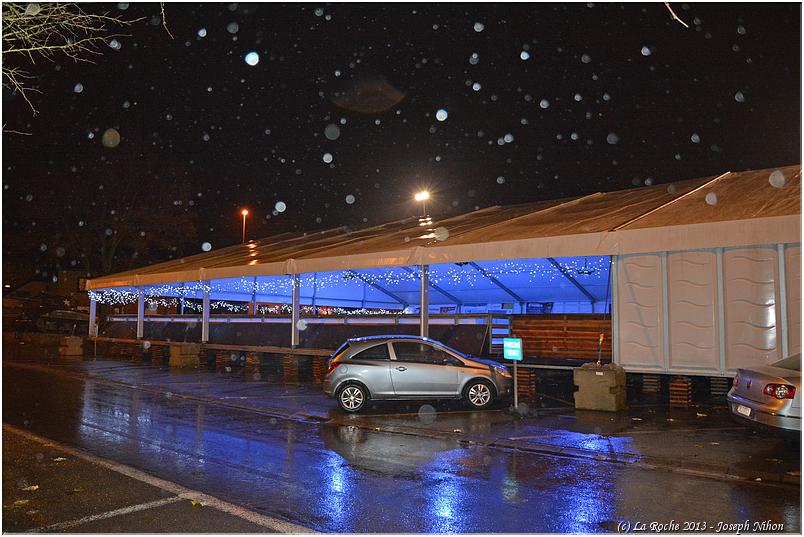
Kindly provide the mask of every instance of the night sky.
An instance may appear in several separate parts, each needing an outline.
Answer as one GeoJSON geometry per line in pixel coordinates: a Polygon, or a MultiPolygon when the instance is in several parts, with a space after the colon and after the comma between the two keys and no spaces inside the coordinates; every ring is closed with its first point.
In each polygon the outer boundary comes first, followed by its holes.
{"type": "Polygon", "coordinates": [[[435,194],[429,210],[435,219],[492,205],[552,199],[735,171],[800,163],[800,4],[671,4],[688,29],[672,19],[663,4],[165,4],[169,35],[161,25],[158,4],[82,4],[87,11],[106,11],[130,20],[142,17],[89,63],[58,57],[24,65],[38,77],[38,93],[29,94],[39,114],[35,115],[19,95],[3,92],[3,125],[31,135],[3,133],[3,281],[17,285],[30,278],[51,279],[58,269],[81,269],[95,275],[226,246],[240,242],[242,206],[250,209],[248,237],[348,226],[358,227],[418,214],[411,194],[425,186],[435,194]],[[94,261],[103,245],[119,236],[119,245],[105,264],[94,261]],[[103,146],[106,129],[116,129],[121,141],[114,147],[103,146]]]}

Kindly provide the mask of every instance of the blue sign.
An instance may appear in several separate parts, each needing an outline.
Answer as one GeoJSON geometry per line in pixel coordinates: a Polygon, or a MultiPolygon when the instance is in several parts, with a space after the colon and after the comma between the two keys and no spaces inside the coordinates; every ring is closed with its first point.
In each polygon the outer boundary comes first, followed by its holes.
{"type": "Polygon", "coordinates": [[[504,354],[504,358],[507,359],[521,361],[523,358],[522,344],[522,340],[518,338],[504,338],[503,347],[504,354]]]}

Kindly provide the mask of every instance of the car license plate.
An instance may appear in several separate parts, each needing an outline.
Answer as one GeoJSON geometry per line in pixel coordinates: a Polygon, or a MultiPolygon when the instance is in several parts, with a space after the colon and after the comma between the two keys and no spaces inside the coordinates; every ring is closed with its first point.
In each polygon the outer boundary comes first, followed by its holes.
{"type": "Polygon", "coordinates": [[[743,405],[737,405],[736,409],[738,413],[747,417],[750,417],[751,412],[751,408],[743,405]]]}

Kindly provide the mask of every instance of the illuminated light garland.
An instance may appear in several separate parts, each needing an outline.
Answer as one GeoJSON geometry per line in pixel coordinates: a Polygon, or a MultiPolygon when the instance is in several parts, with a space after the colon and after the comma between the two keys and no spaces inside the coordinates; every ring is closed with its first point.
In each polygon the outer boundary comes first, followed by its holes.
{"type": "MultiPolygon", "coordinates": [[[[169,307],[176,306],[181,295],[195,300],[206,291],[211,294],[224,293],[239,293],[261,296],[290,296],[292,292],[292,279],[287,277],[275,276],[257,280],[245,277],[213,280],[211,285],[200,282],[143,286],[142,290],[144,299],[151,307],[155,305],[169,307]],[[178,297],[168,299],[163,297],[178,297]]],[[[393,287],[413,283],[418,284],[420,277],[420,267],[413,267],[412,273],[395,268],[380,273],[360,272],[361,278],[347,272],[300,275],[300,286],[321,289],[341,288],[353,284],[364,285],[363,278],[367,283],[393,287]]],[[[506,261],[489,268],[483,267],[487,275],[500,279],[510,276],[528,275],[528,283],[564,281],[565,276],[551,264],[540,265],[510,261],[506,261]]],[[[475,287],[479,283],[490,284],[486,276],[470,266],[457,265],[435,265],[430,268],[429,279],[432,284],[446,287],[459,286],[475,287]]],[[[609,260],[605,257],[597,257],[582,264],[578,261],[560,265],[568,272],[593,283],[601,284],[608,279],[609,260]]],[[[88,291],[89,298],[99,303],[114,305],[124,305],[137,302],[139,294],[134,291],[108,288],[88,291]]],[[[222,300],[213,303],[232,311],[241,311],[248,308],[222,300]]],[[[185,302],[185,308],[195,309],[191,302],[185,302]]]]}

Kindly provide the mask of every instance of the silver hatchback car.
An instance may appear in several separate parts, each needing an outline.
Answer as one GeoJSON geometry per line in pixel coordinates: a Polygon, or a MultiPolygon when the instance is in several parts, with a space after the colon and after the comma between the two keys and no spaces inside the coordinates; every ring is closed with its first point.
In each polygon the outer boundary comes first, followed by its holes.
{"type": "Polygon", "coordinates": [[[474,409],[486,409],[495,399],[506,398],[512,394],[512,377],[506,366],[490,360],[469,357],[434,340],[420,336],[390,335],[349,339],[332,355],[324,383],[324,391],[327,396],[336,397],[342,409],[348,412],[359,412],[369,400],[408,400],[463,399],[474,409]]]}

